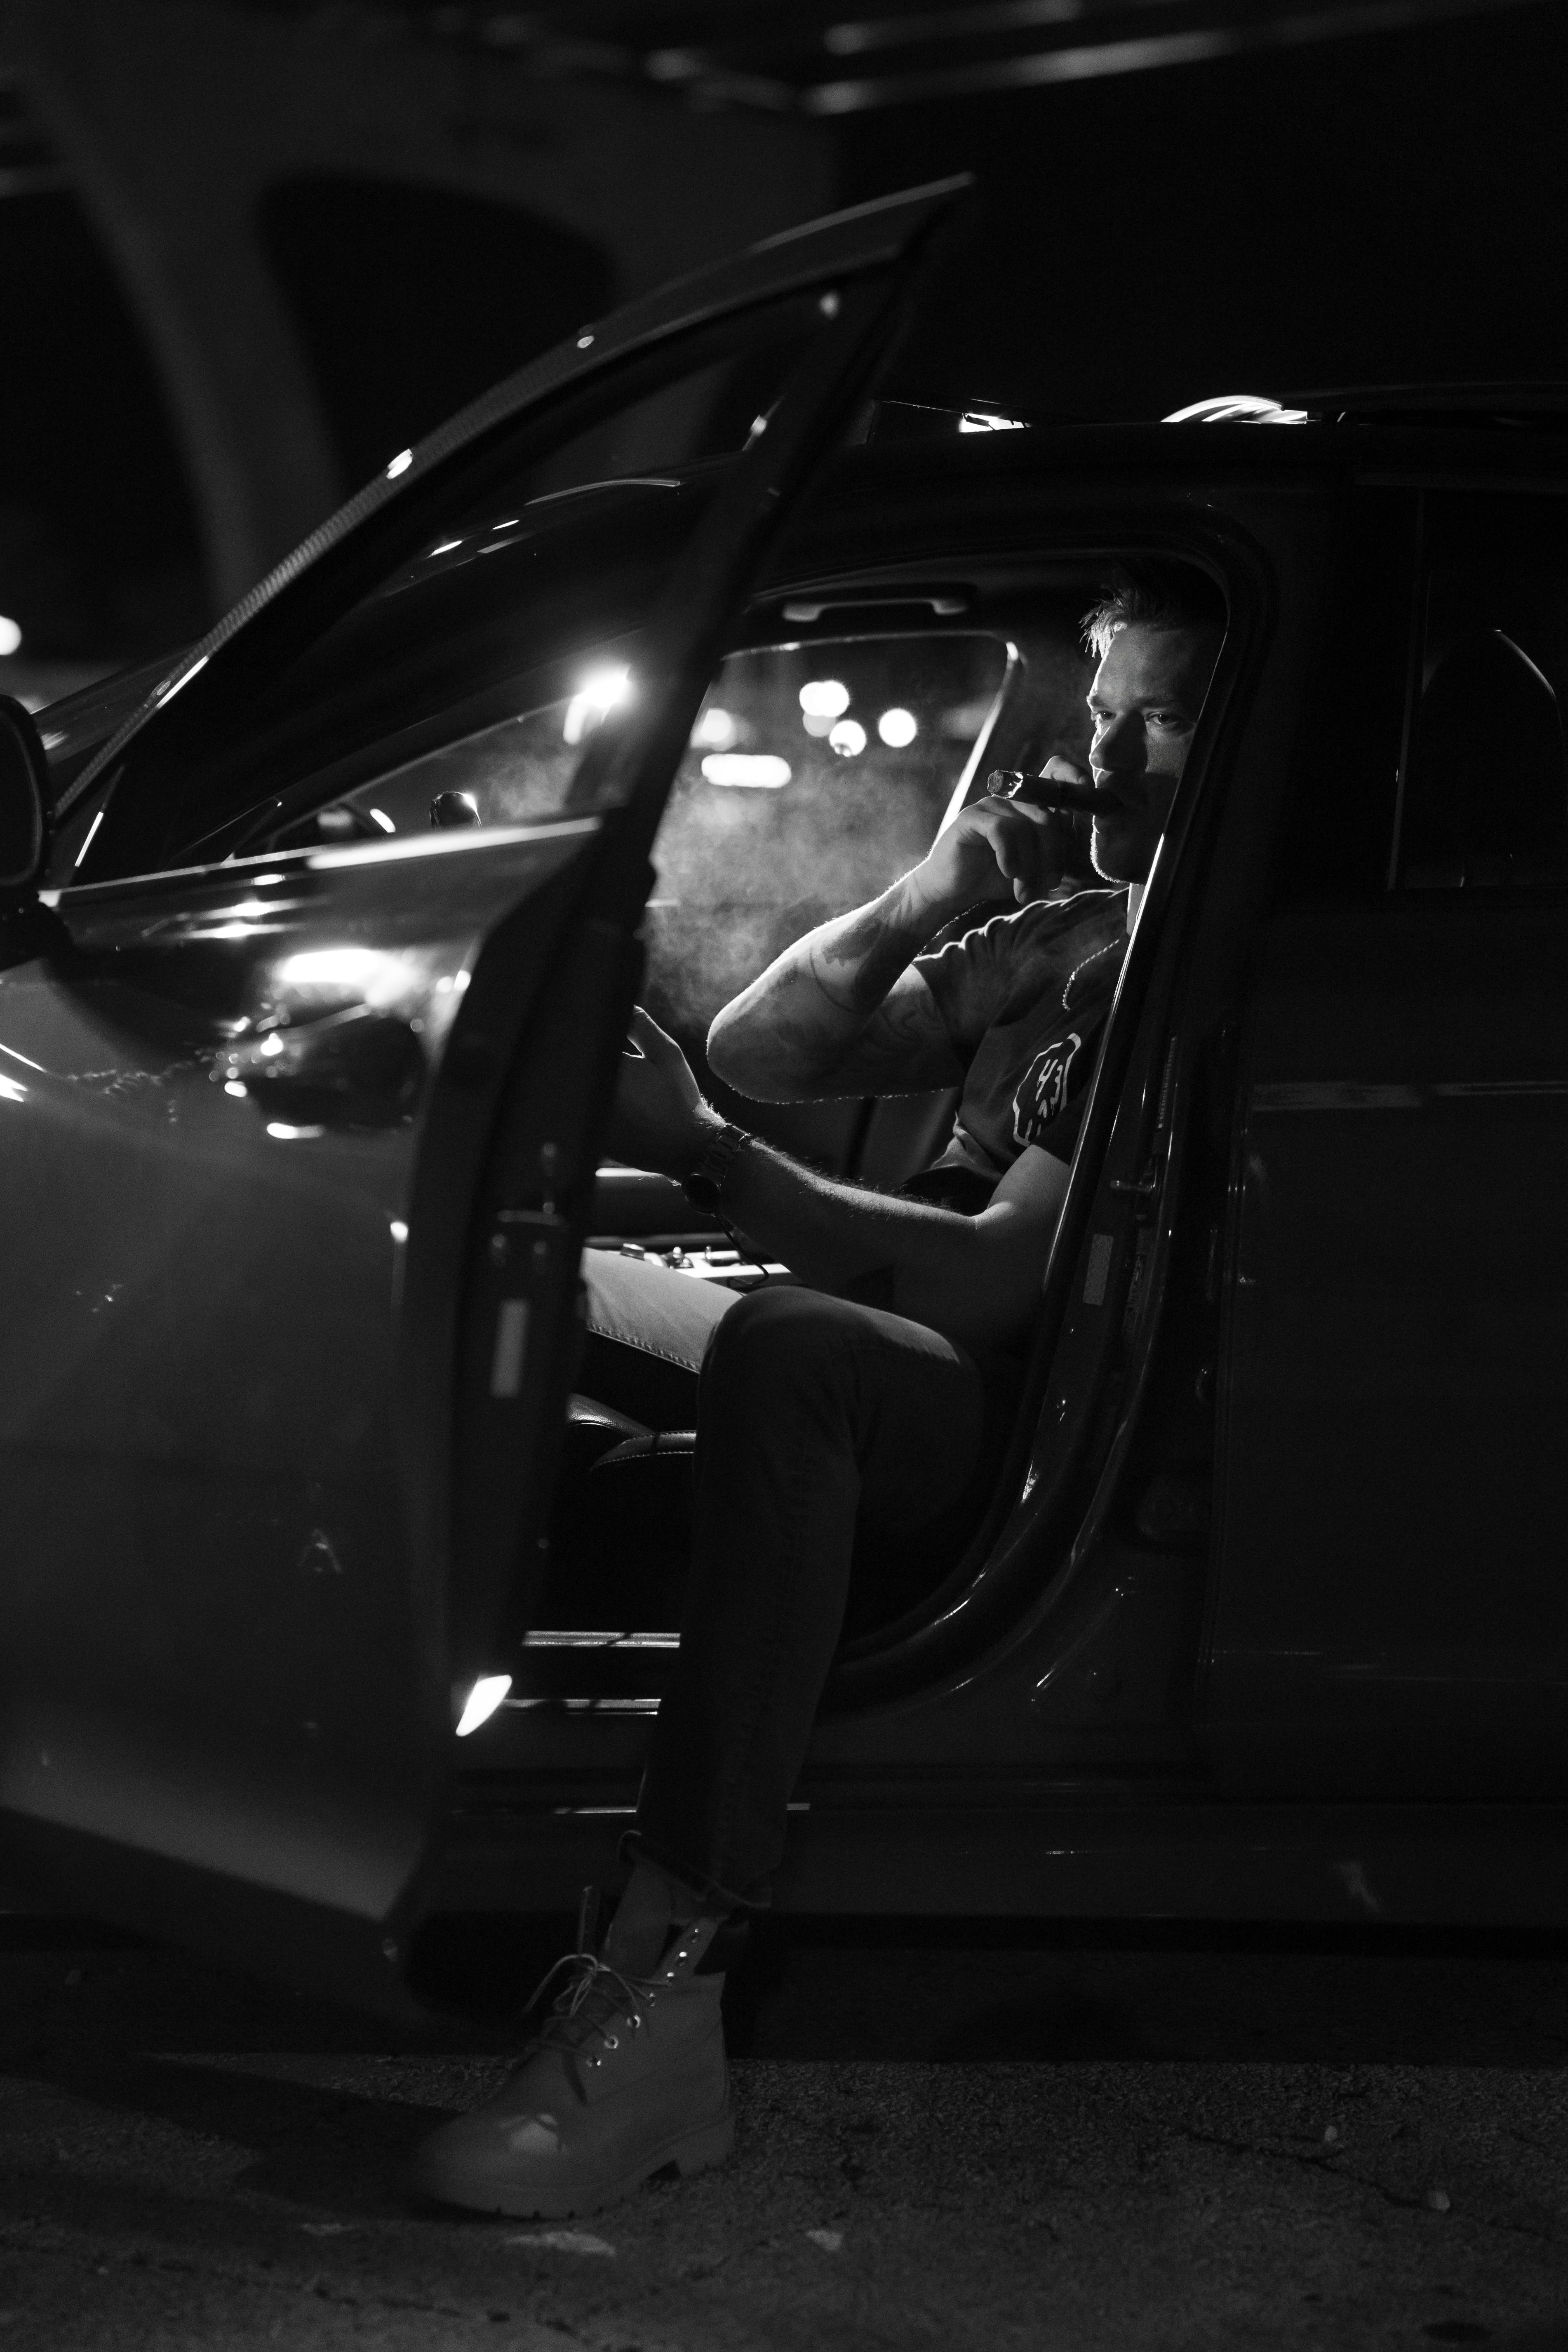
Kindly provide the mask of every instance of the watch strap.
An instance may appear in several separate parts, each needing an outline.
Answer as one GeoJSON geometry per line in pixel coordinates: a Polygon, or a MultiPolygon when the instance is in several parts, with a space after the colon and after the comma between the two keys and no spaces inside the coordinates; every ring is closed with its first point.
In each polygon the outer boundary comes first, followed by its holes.
{"type": "Polygon", "coordinates": [[[754,1139],[747,1130],[731,1122],[727,1122],[711,1137],[697,1164],[682,1181],[682,1188],[691,1204],[710,1214],[717,1214],[724,1188],[739,1153],[754,1139]]]}

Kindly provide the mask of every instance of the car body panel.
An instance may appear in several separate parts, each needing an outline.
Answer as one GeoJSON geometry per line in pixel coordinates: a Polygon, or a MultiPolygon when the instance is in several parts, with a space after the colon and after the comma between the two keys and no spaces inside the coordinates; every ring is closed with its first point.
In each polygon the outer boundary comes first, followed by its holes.
{"type": "Polygon", "coordinates": [[[1434,897],[1363,910],[1304,908],[1273,927],[1262,948],[1243,1053],[1220,1588],[1210,1686],[1212,1720],[1232,1771],[1301,1792],[1552,1797],[1568,1773],[1561,1729],[1568,1687],[1568,1604],[1562,1510],[1543,1470],[1559,1450],[1568,1409],[1568,1229],[1560,1213],[1568,1147],[1568,911],[1562,903],[1490,904],[1434,897]]]}
{"type": "MultiPolygon", "coordinates": [[[[792,1817],[788,1850],[773,1885],[775,1908],[787,1914],[1118,1921],[1272,1923],[1368,1928],[1563,1929],[1561,1855],[1568,1837],[1568,1810],[1552,1803],[1227,1802],[1192,1790],[1153,1791],[1122,1781],[1092,1791],[1022,1787],[1011,1775],[1003,1785],[911,1794],[903,1783],[816,1801],[792,1817]]],[[[605,1803],[597,1810],[466,1808],[452,1821],[430,1895],[435,1911],[470,1916],[524,1907],[567,1914],[582,1885],[610,1880],[632,1805],[605,1803]],[[527,1877],[529,1906],[517,1905],[518,1875],[527,1877]]]]}
{"type": "MultiPolygon", "coordinates": [[[[39,1240],[11,1265],[5,1423],[28,1549],[0,1609],[6,1718],[0,1790],[9,1830],[75,1902],[388,2006],[415,1920],[433,1908],[557,1907],[613,1863],[676,1642],[673,1629],[531,1624],[547,1497],[571,1369],[573,1302],[660,808],[720,655],[923,607],[972,626],[1122,551],[1179,553],[1224,584],[1232,625],[1108,1027],[1047,1283],[1028,1399],[984,1526],[933,1601],[845,1647],[815,1737],[777,1897],[787,1907],[1545,1923],[1568,1918],[1553,1874],[1565,1771],[1552,1444],[1559,1413],[1560,909],[1552,899],[1392,910],[1387,893],[1417,648],[1422,499],[1435,485],[1535,499],[1565,470],[1549,434],[1373,425],[1051,430],[845,450],[801,493],[860,401],[950,194],[938,190],[770,249],[550,356],[398,463],[166,676],[96,750],[65,730],[70,823],[105,815],[52,912],[17,927],[0,987],[0,1118],[39,1121],[40,1150],[0,1157],[15,1228],[39,1240]],[[243,739],[257,698],[396,567],[431,561],[434,519],[623,394],[642,399],[711,326],[767,335],[773,303],[803,346],[794,389],[721,467],[658,483],[708,500],[649,627],[647,707],[591,739],[557,823],[131,874],[136,826],[184,767],[243,739]],[[453,1692],[485,1671],[514,1675],[513,1697],[453,1756],[453,1692]],[[1486,1433],[1486,1475],[1454,1470],[1473,1431],[1486,1433]],[[1496,1227],[1447,1281],[1478,1215],[1496,1227]]],[[[336,788],[324,769],[277,780],[288,820],[336,788]]],[[[1004,696],[987,756],[1026,757],[1004,696]]],[[[523,542],[479,546],[499,582],[523,542]]],[[[869,1131],[837,1105],[811,1135],[869,1131]]]]}
{"type": "MultiPolygon", "coordinates": [[[[380,1948],[442,1799],[449,1745],[447,1462],[453,1296],[472,1183],[469,1106],[491,1088],[510,1041],[476,1021],[499,950],[516,1023],[543,978],[600,845],[600,824],[582,818],[504,840],[432,835],[426,845],[295,856],[70,894],[47,952],[5,971],[0,992],[5,1227],[28,1241],[5,1259],[3,1444],[8,1526],[0,1800],[12,1821],[136,1848],[208,1880],[235,1875],[288,1896],[296,1950],[311,1913],[341,1966],[345,1917],[370,1925],[357,1990],[387,1972],[380,1948]]],[[[100,1864],[90,1845],[79,1857],[91,1885],[100,1864]]]]}
{"type": "Polygon", "coordinates": [[[790,299],[788,374],[678,562],[658,612],[647,691],[584,747],[561,820],[134,872],[135,846],[200,836],[185,807],[205,744],[243,720],[269,676],[422,542],[437,490],[472,494],[460,460],[491,428],[570,434],[579,357],[556,355],[447,431],[351,507],[240,607],[72,780],[60,800],[93,813],[65,887],[13,925],[0,1001],[11,1231],[39,1238],[6,1263],[5,1427],[13,1496],[13,1572],[0,1599],[5,1681],[0,1801],[12,1842],[69,1900],[382,2007],[400,2006],[405,1925],[453,1758],[454,1709],[511,1609],[525,1615],[574,1356],[577,1260],[592,1211],[595,1158],[637,970],[649,841],[734,602],[900,320],[911,275],[962,187],[872,206],[620,323],[602,339],[631,364],[637,395],[691,362],[668,342],[696,316],[776,343],[780,288],[790,299]]]}

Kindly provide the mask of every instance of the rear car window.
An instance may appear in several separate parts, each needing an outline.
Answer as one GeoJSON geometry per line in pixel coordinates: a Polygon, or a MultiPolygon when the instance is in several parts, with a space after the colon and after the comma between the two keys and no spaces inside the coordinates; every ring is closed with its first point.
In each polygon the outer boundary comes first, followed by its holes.
{"type": "Polygon", "coordinates": [[[1562,698],[1568,694],[1568,499],[1528,495],[1427,494],[1424,521],[1425,563],[1418,613],[1419,641],[1406,715],[1394,877],[1403,888],[1426,890],[1562,887],[1568,880],[1568,753],[1562,698]]]}

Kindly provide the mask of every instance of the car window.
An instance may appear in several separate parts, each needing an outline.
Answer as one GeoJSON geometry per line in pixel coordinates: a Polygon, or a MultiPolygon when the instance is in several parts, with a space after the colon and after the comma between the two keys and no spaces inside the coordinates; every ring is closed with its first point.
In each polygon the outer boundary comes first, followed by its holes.
{"type": "Polygon", "coordinates": [[[1419,639],[1406,716],[1394,877],[1402,888],[1426,890],[1560,887],[1568,881],[1568,756],[1562,698],[1568,694],[1568,498],[1429,494],[1426,499],[1424,577],[1418,608],[1419,639]]]}
{"type": "Polygon", "coordinates": [[[644,650],[662,588],[709,499],[713,476],[650,478],[599,482],[456,525],[433,540],[420,560],[360,605],[299,665],[292,683],[309,730],[279,718],[290,740],[280,758],[254,770],[258,788],[235,808],[219,803],[216,826],[195,845],[208,854],[243,855],[360,835],[426,829],[440,794],[468,795],[472,820],[489,824],[546,820],[563,810],[584,741],[651,682],[644,650]],[[290,754],[300,772],[286,781],[279,768],[290,754]]]}
{"type": "MultiPolygon", "coordinates": [[[[650,1003],[683,1034],[700,1037],[714,1013],[791,940],[847,907],[872,898],[924,855],[996,711],[1013,656],[998,633],[932,631],[740,649],[726,657],[702,704],[661,823],[654,855],[658,878],[649,905],[650,1003]]],[[[547,816],[561,806],[582,742],[611,712],[640,691],[637,631],[592,643],[552,670],[550,696],[385,772],[274,836],[274,845],[424,831],[443,821],[507,825],[547,816]]]]}
{"type": "MultiPolygon", "coordinates": [[[[313,629],[297,625],[298,647],[247,677],[241,631],[226,697],[198,697],[202,719],[173,734],[157,720],[133,741],[112,785],[128,870],[209,861],[287,842],[289,828],[371,778],[387,776],[432,753],[521,723],[576,690],[571,682],[587,654],[647,627],[730,464],[762,425],[803,347],[805,310],[784,304],[763,341],[729,328],[693,337],[685,373],[665,354],[638,363],[594,399],[577,399],[559,440],[531,427],[515,461],[469,466],[443,513],[437,494],[426,495],[420,541],[313,629]]],[[[95,790],[62,831],[53,878],[64,881],[87,845],[103,799],[95,790]]],[[[574,762],[560,757],[538,765],[527,814],[547,815],[561,805],[574,762]]]]}
{"type": "Polygon", "coordinates": [[[648,909],[649,1006],[681,1037],[700,1042],[714,1014],[793,940],[828,918],[873,898],[924,856],[994,715],[1009,667],[1009,645],[998,634],[928,632],[744,649],[726,658],[702,705],[662,821],[653,855],[658,877],[648,909]]]}

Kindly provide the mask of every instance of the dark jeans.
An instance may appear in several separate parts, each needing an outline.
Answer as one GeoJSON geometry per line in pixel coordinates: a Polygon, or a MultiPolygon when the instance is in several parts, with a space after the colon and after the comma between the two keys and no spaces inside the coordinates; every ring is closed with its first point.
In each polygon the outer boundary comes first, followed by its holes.
{"type": "Polygon", "coordinates": [[[731,1906],[763,1904],[784,1846],[788,1805],[847,1610],[886,1619],[917,1598],[952,1559],[981,1511],[1007,1429],[1019,1376],[1008,1362],[983,1366],[933,1330],[896,1315],[795,1286],[714,1297],[707,1285],[653,1265],[586,1252],[590,1338],[581,1381],[588,1394],[667,1428],[692,1424],[637,1409],[697,1404],[696,1503],[691,1571],[676,1670],[657,1717],[632,1843],[701,1893],[731,1906]]]}

